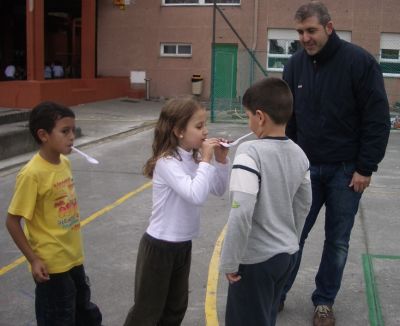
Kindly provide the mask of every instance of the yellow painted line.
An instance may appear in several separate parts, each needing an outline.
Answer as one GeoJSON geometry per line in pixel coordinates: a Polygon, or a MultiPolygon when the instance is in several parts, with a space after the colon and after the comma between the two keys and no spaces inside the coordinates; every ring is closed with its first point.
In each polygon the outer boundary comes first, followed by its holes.
{"type": "Polygon", "coordinates": [[[211,258],[209,267],[206,293],[205,306],[205,322],[206,326],[219,326],[217,308],[217,293],[219,273],[219,265],[222,243],[224,239],[226,231],[226,224],[218,238],[215,245],[213,253],[211,258]]]}
{"type": "Polygon", "coordinates": [[[20,257],[10,264],[2,268],[1,268],[0,272],[0,276],[4,275],[5,274],[26,261],[26,258],[23,256],[20,257]]]}
{"type": "Polygon", "coordinates": [[[124,202],[128,199],[134,196],[148,188],[152,186],[152,182],[147,182],[138,188],[128,193],[111,204],[96,212],[81,222],[81,225],[84,226],[100,216],[104,214],[123,203],[124,202]]]}
{"type": "MultiPolygon", "coordinates": [[[[123,203],[128,199],[149,188],[152,184],[152,182],[147,182],[138,188],[130,192],[118,199],[113,203],[96,212],[85,219],[81,223],[82,227],[86,225],[94,220],[100,216],[104,214],[123,203]]],[[[26,261],[26,259],[23,255],[13,262],[6,266],[0,269],[0,277],[18,266],[26,261]]]]}

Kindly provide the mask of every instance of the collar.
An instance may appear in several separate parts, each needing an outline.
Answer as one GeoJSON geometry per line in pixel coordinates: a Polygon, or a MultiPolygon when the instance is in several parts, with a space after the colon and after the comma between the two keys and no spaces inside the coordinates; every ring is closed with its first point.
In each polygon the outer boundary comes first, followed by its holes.
{"type": "Polygon", "coordinates": [[[323,63],[329,60],[335,53],[339,48],[341,44],[341,40],[340,39],[336,33],[334,29],[332,33],[329,37],[327,42],[320,52],[319,52],[315,55],[310,57],[311,60],[316,62],[317,63],[323,63]]]}
{"type": "Polygon", "coordinates": [[[178,154],[180,155],[182,159],[186,159],[189,158],[189,159],[193,157],[193,150],[187,151],[181,147],[178,146],[177,149],[178,154]]]}
{"type": "Polygon", "coordinates": [[[259,139],[261,139],[279,140],[287,140],[290,139],[286,136],[275,136],[277,137],[271,136],[266,136],[259,139]]]}

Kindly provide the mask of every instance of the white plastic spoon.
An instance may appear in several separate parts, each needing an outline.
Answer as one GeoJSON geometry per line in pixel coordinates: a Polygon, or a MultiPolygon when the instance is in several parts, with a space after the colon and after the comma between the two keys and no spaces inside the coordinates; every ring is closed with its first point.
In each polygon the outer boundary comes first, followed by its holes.
{"type": "Polygon", "coordinates": [[[240,137],[234,141],[232,142],[227,143],[223,142],[220,142],[221,145],[225,147],[231,147],[237,145],[240,141],[249,136],[253,134],[253,132],[251,132],[245,135],[240,137]]]}
{"type": "Polygon", "coordinates": [[[81,151],[74,147],[72,147],[72,151],[73,150],[79,154],[86,158],[86,160],[92,164],[99,164],[99,161],[85,153],[81,151]]]}

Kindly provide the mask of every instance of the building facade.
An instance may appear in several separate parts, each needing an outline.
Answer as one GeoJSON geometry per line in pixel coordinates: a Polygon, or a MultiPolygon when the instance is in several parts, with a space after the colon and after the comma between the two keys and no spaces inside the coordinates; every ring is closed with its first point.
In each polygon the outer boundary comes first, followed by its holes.
{"type": "MultiPolygon", "coordinates": [[[[217,11],[214,29],[212,0],[131,0],[124,10],[118,10],[113,6],[112,1],[100,0],[98,4],[98,36],[97,71],[99,75],[110,76],[127,76],[132,71],[145,71],[146,77],[150,79],[150,95],[157,97],[167,97],[191,93],[191,79],[194,74],[200,74],[203,78],[202,98],[210,97],[211,78],[223,80],[225,76],[211,76],[213,29],[215,30],[215,42],[217,46],[226,46],[236,53],[238,61],[244,48],[239,39],[217,11]]],[[[325,0],[335,26],[340,36],[366,49],[380,61],[385,75],[385,83],[391,103],[400,100],[400,20],[398,16],[400,9],[400,0],[325,0]]],[[[291,55],[290,44],[297,39],[293,18],[295,11],[306,0],[217,0],[218,4],[226,17],[249,49],[255,53],[268,74],[281,74],[283,62],[291,55]],[[274,43],[279,45],[274,51],[274,43]]],[[[228,67],[238,74],[242,71],[239,67],[228,67]]],[[[236,79],[237,95],[242,91],[236,79]]]]}
{"type": "MultiPolygon", "coordinates": [[[[268,75],[281,75],[285,62],[298,47],[293,18],[295,10],[306,0],[217,0],[220,11],[215,11],[211,0],[79,0],[82,8],[81,19],[79,75],[57,80],[47,80],[42,76],[48,51],[44,45],[45,21],[43,12],[47,13],[45,0],[25,0],[27,8],[27,78],[22,81],[0,81],[0,106],[19,107],[29,107],[33,102],[45,99],[60,100],[68,105],[120,96],[143,97],[146,78],[150,97],[170,97],[193,93],[193,75],[201,76],[202,86],[198,94],[203,99],[209,99],[211,86],[222,94],[239,97],[243,90],[243,79],[247,83],[259,78],[249,67],[256,64],[259,70],[268,75]],[[33,101],[23,100],[32,88],[36,92],[33,101]]],[[[325,0],[336,29],[341,37],[366,49],[380,62],[385,78],[385,84],[391,105],[400,101],[400,20],[398,16],[400,9],[400,0],[325,0]]]]}

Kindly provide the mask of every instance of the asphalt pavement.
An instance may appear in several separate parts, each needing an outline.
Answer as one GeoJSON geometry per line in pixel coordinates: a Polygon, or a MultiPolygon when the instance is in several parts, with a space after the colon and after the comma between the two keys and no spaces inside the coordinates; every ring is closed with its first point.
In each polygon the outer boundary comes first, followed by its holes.
{"type": "MultiPolygon", "coordinates": [[[[374,173],[370,187],[364,193],[351,237],[350,250],[341,288],[334,307],[338,325],[400,325],[400,221],[399,217],[400,177],[400,131],[392,130],[385,159],[379,166],[379,171],[374,173]]],[[[140,176],[140,168],[135,171],[135,180],[127,176],[119,179],[101,179],[103,184],[99,184],[100,176],[110,172],[104,168],[89,173],[80,171],[79,163],[73,162],[84,185],[90,184],[92,192],[97,189],[105,192],[100,195],[86,193],[82,189],[78,199],[88,212],[85,216],[97,217],[88,213],[105,209],[98,203],[108,196],[103,182],[108,182],[108,186],[119,187],[121,192],[133,197],[137,194],[139,202],[131,203],[124,196],[124,204],[118,207],[112,205],[107,208],[121,215],[122,221],[112,228],[118,228],[118,239],[109,238],[109,225],[96,230],[96,234],[86,239],[87,257],[86,266],[95,281],[94,294],[104,313],[106,325],[120,325],[129,303],[132,287],[119,279],[131,277],[139,238],[147,223],[148,213],[151,202],[151,193],[145,179],[140,176]],[[131,205],[140,222],[130,231],[124,217],[123,205],[131,205]],[[115,261],[122,251],[132,250],[129,264],[122,256],[120,261],[115,261]],[[116,254],[102,256],[107,249],[116,254]],[[137,190],[131,192],[127,191],[133,187],[137,190]],[[114,281],[119,287],[113,286],[114,281]]],[[[138,161],[138,167],[148,155],[152,137],[152,130],[164,101],[145,101],[122,98],[113,100],[91,103],[72,107],[76,114],[76,122],[83,134],[74,144],[88,153],[96,146],[119,161],[125,161],[126,151],[112,152],[117,146],[127,146],[134,151],[129,159],[138,161]]],[[[223,325],[227,283],[223,276],[218,274],[217,268],[220,244],[223,239],[222,231],[229,211],[229,197],[227,193],[223,198],[211,198],[204,207],[201,237],[194,241],[189,306],[183,325],[223,325]]],[[[20,295],[33,298],[33,284],[27,284],[26,268],[11,266],[21,256],[1,226],[0,230],[2,250],[0,256],[0,326],[34,325],[34,319],[32,301],[24,301],[18,297],[11,301],[17,287],[20,295]],[[15,308],[19,301],[24,312],[15,308]]],[[[314,287],[314,280],[321,254],[324,237],[322,212],[305,246],[303,259],[297,279],[289,295],[283,312],[279,314],[277,325],[312,325],[313,308],[310,297],[314,287]]],[[[6,210],[10,194],[4,192],[9,190],[10,178],[33,154],[29,153],[0,161],[1,209],[6,210]]],[[[234,138],[248,132],[246,123],[209,123],[210,134],[234,138]]],[[[112,169],[128,173],[129,166],[117,165],[114,161],[112,169]]],[[[119,198],[109,197],[110,204],[119,198]]],[[[229,156],[235,155],[233,149],[229,156]]]]}

